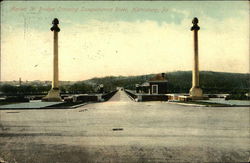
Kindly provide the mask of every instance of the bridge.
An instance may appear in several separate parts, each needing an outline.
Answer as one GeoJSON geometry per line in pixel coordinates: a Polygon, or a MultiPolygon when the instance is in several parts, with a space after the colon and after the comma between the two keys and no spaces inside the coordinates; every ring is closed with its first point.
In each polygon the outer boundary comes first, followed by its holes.
{"type": "Polygon", "coordinates": [[[249,108],[245,107],[195,107],[175,105],[165,102],[135,102],[129,98],[124,91],[119,90],[109,101],[89,104],[76,109],[22,110],[0,110],[1,119],[0,134],[0,157],[9,162],[24,162],[28,163],[41,162],[51,163],[62,162],[78,163],[83,161],[88,162],[224,162],[229,162],[233,160],[237,162],[243,162],[247,161],[249,154],[249,108]]]}

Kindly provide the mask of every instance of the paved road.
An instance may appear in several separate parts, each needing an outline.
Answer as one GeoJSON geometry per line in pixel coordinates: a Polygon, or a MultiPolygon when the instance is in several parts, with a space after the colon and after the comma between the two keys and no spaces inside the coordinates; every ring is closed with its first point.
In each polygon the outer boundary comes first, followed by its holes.
{"type": "Polygon", "coordinates": [[[164,102],[133,102],[123,91],[119,91],[107,102],[90,104],[76,109],[36,110],[0,110],[0,157],[6,161],[10,162],[31,163],[54,163],[58,162],[62,163],[95,162],[201,162],[246,162],[249,158],[249,108],[243,107],[195,107],[175,105],[164,102]]]}

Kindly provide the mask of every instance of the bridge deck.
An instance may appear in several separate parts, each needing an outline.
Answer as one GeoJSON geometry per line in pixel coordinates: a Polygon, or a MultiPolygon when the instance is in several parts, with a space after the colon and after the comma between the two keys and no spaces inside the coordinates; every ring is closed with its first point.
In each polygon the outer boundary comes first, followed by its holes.
{"type": "Polygon", "coordinates": [[[122,91],[118,91],[109,101],[89,104],[76,109],[20,110],[0,110],[0,157],[9,162],[23,162],[27,163],[42,162],[50,163],[61,162],[77,163],[82,162],[127,162],[131,163],[152,162],[247,162],[249,155],[249,107],[190,107],[170,104],[165,102],[134,102],[122,91]]]}
{"type": "Polygon", "coordinates": [[[124,91],[119,90],[108,102],[113,102],[117,101],[118,103],[118,101],[123,102],[132,102],[132,101],[124,91]]]}

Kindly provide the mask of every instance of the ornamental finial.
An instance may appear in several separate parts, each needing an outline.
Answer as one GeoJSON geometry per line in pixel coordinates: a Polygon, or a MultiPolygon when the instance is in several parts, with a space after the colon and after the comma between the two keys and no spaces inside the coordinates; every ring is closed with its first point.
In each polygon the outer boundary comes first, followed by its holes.
{"type": "Polygon", "coordinates": [[[59,26],[58,28],[59,20],[56,18],[54,18],[54,20],[52,22],[53,25],[50,30],[53,31],[55,30],[57,32],[61,31],[60,30],[59,26]]]}
{"type": "Polygon", "coordinates": [[[199,30],[201,28],[197,25],[198,23],[199,22],[197,17],[194,17],[192,21],[193,25],[191,28],[191,31],[195,30],[199,30]]]}

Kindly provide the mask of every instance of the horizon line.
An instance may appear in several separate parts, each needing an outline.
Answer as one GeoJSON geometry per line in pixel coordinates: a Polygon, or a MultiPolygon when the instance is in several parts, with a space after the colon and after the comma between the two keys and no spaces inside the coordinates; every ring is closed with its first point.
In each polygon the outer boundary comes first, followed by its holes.
{"type": "MultiPolygon", "coordinates": [[[[114,77],[134,77],[138,76],[153,75],[164,73],[168,73],[181,72],[192,72],[192,70],[174,70],[176,71],[171,71],[155,73],[142,74],[136,75],[109,75],[98,77],[96,76],[91,78],[79,80],[59,80],[59,82],[72,82],[85,81],[90,80],[95,78],[99,78],[114,77]]],[[[249,74],[250,76],[250,72],[229,72],[223,71],[225,72],[219,71],[206,70],[202,70],[198,72],[211,72],[220,73],[237,74],[249,74]]],[[[34,79],[32,80],[20,80],[23,81],[44,81],[48,82],[46,81],[52,82],[52,80],[44,80],[34,79]]],[[[3,82],[8,82],[19,81],[19,80],[21,77],[19,79],[15,80],[8,80],[0,81],[0,83],[3,82]]]]}

